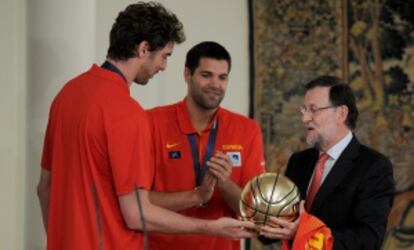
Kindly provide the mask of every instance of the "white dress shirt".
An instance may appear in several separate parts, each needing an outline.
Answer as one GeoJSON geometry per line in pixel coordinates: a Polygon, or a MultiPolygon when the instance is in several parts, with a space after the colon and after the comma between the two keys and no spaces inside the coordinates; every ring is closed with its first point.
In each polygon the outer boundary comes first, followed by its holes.
{"type": "MultiPolygon", "coordinates": [[[[325,164],[324,171],[322,176],[321,185],[325,179],[340,156],[344,150],[348,145],[352,139],[353,135],[351,131],[349,131],[346,136],[345,136],[336,144],[329,149],[326,153],[327,153],[329,157],[325,164]]],[[[309,191],[309,187],[315,173],[315,170],[309,183],[308,187],[308,191],[309,191]]],[[[320,154],[322,153],[321,151],[320,154]]]]}

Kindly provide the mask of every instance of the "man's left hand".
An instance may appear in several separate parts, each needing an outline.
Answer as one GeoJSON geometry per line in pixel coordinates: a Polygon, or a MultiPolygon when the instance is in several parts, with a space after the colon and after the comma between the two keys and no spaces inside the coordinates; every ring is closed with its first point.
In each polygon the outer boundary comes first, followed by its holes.
{"type": "Polygon", "coordinates": [[[299,207],[299,216],[295,221],[291,222],[287,220],[280,218],[269,216],[271,223],[281,226],[276,228],[272,227],[266,225],[261,227],[260,234],[262,236],[272,239],[287,239],[285,240],[293,239],[295,235],[299,225],[300,217],[304,210],[304,201],[301,201],[299,207]]]}
{"type": "Polygon", "coordinates": [[[227,182],[230,181],[230,177],[232,170],[232,164],[228,156],[224,153],[220,151],[216,151],[216,152],[210,159],[207,163],[209,170],[207,170],[217,178],[217,187],[220,188],[224,187],[227,182]]]}

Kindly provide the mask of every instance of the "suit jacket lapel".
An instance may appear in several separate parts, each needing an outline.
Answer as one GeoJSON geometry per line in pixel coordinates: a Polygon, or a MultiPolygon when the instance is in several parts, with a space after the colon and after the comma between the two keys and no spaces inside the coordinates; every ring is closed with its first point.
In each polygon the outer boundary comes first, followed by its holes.
{"type": "Polygon", "coordinates": [[[293,174],[292,172],[293,178],[293,179],[298,186],[303,198],[305,198],[307,193],[308,186],[314,170],[314,168],[319,156],[319,152],[317,149],[313,148],[304,155],[296,156],[297,161],[297,165],[302,166],[298,168],[293,168],[294,172],[293,174]]]}
{"type": "Polygon", "coordinates": [[[312,206],[311,211],[315,211],[321,206],[322,206],[324,201],[330,193],[334,191],[335,189],[342,181],[348,173],[354,166],[353,160],[357,157],[359,149],[360,143],[354,135],[352,140],[342,153],[335,163],[331,170],[324,181],[319,189],[312,206]]]}

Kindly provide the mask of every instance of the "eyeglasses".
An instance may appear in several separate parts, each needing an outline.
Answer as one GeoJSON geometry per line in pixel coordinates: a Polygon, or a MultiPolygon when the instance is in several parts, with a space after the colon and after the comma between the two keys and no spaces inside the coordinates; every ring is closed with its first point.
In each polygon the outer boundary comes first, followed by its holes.
{"type": "Polygon", "coordinates": [[[335,108],[338,106],[332,106],[318,107],[320,108],[313,106],[309,107],[309,108],[305,106],[301,106],[300,109],[300,113],[301,111],[302,115],[305,115],[307,113],[308,113],[313,116],[314,115],[320,111],[331,108],[335,108]]]}

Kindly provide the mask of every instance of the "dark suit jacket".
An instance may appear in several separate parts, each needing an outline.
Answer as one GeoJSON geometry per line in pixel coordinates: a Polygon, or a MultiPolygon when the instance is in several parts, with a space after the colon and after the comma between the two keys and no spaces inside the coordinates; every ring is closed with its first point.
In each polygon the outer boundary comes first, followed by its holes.
{"type": "MultiPolygon", "coordinates": [[[[314,215],[324,222],[332,231],[334,238],[334,249],[369,250],[376,250],[380,249],[386,231],[387,219],[392,205],[394,190],[393,172],[391,163],[385,156],[359,143],[355,135],[350,143],[342,153],[319,189],[309,213],[314,215]]],[[[290,159],[285,174],[297,185],[303,198],[306,199],[306,193],[319,153],[317,149],[312,148],[293,154],[290,159]]]]}

